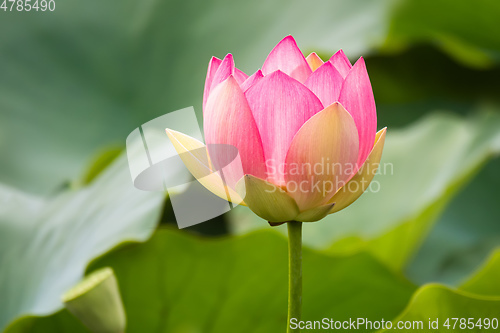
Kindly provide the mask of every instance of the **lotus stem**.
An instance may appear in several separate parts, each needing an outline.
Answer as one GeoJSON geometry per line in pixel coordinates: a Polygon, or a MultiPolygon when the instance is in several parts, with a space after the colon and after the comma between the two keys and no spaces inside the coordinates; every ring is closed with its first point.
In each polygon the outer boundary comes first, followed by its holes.
{"type": "Polygon", "coordinates": [[[301,320],[302,308],[302,222],[292,221],[288,222],[287,221],[289,244],[288,242],[289,262],[289,281],[288,304],[288,310],[287,333],[300,333],[300,328],[292,329],[291,326],[291,320],[295,318],[296,322],[301,320]]]}

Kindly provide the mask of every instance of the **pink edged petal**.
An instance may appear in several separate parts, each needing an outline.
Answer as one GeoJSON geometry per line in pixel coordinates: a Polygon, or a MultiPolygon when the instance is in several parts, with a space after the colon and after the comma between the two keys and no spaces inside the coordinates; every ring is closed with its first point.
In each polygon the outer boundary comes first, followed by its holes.
{"type": "MultiPolygon", "coordinates": [[[[204,127],[205,139],[207,146],[219,144],[220,145],[231,145],[237,148],[241,161],[242,168],[229,168],[224,170],[224,175],[229,186],[234,186],[238,180],[242,178],[244,174],[250,174],[260,178],[266,178],[266,168],[261,138],[250,108],[243,92],[233,76],[231,75],[228,79],[220,84],[212,90],[206,105],[204,116],[204,127]]],[[[226,149],[219,149],[215,154],[210,149],[210,157],[214,165],[226,165],[228,161],[234,159],[229,156],[233,153],[226,149]]]]}
{"type": "Polygon", "coordinates": [[[259,131],[260,132],[268,169],[268,180],[278,185],[284,185],[283,164],[285,160],[286,154],[294,136],[303,124],[312,116],[323,109],[321,102],[312,92],[299,82],[280,71],[275,72],[266,76],[250,87],[245,93],[259,131]]]}
{"type": "Polygon", "coordinates": [[[374,147],[363,165],[355,175],[328,201],[335,204],[329,213],[333,213],[341,210],[347,207],[357,200],[365,191],[367,189],[377,172],[380,162],[384,145],[387,128],[384,128],[377,133],[374,147]]]}
{"type": "Polygon", "coordinates": [[[344,78],[346,77],[352,67],[351,63],[347,57],[344,53],[342,49],[338,51],[329,59],[329,60],[339,72],[342,76],[344,78]]]}
{"type": "Polygon", "coordinates": [[[253,74],[241,84],[240,85],[242,90],[245,91],[250,87],[260,80],[260,79],[264,77],[261,70],[259,69],[258,71],[253,74]]]}
{"type": "Polygon", "coordinates": [[[352,116],[356,124],[358,130],[360,147],[358,162],[358,166],[362,165],[372,149],[376,135],[377,121],[376,108],[372,89],[368,74],[365,65],[364,59],[361,57],[355,64],[347,76],[345,80],[339,96],[339,101],[352,116]]]}
{"type": "Polygon", "coordinates": [[[313,52],[307,56],[306,59],[310,67],[313,72],[320,67],[324,63],[322,59],[314,52],[313,52]]]}
{"type": "Polygon", "coordinates": [[[234,76],[239,85],[241,85],[244,81],[248,79],[249,76],[245,73],[239,69],[235,67],[234,72],[234,76]]]}
{"type": "Polygon", "coordinates": [[[212,58],[209,63],[207,74],[205,82],[203,100],[203,107],[205,106],[210,90],[211,84],[212,82],[216,72],[220,65],[222,61],[216,57],[212,57],[212,58]]]}
{"type": "MultiPolygon", "coordinates": [[[[232,54],[227,54],[222,61],[214,75],[206,96],[206,100],[208,101],[208,98],[211,92],[217,85],[226,80],[229,76],[234,74],[235,69],[234,60],[232,54]]],[[[206,101],[205,100],[204,107],[205,109],[206,101]]]]}
{"type": "Polygon", "coordinates": [[[323,105],[329,105],[337,101],[344,81],[341,75],[334,67],[330,62],[326,62],[309,76],[309,77],[304,84],[307,87],[319,98],[323,105]]]}
{"type": "MultiPolygon", "coordinates": [[[[216,60],[213,61],[213,68],[217,67],[215,72],[210,76],[212,76],[209,86],[207,81],[205,85],[204,98],[204,102],[203,107],[205,107],[209,95],[212,90],[219,84],[227,79],[232,74],[240,86],[249,76],[239,69],[235,67],[234,60],[232,54],[227,54],[223,60],[221,61],[213,56],[216,60]],[[217,65],[217,59],[220,64],[217,65]]],[[[212,70],[212,61],[209,68],[209,72],[213,71],[212,70]]]]}
{"type": "Polygon", "coordinates": [[[355,170],[355,166],[358,156],[358,135],[354,121],[349,113],[338,103],[334,103],[315,115],[304,124],[293,139],[286,157],[285,166],[285,176],[287,192],[296,200],[301,212],[325,204],[350,178],[355,170]]]}
{"type": "Polygon", "coordinates": [[[291,36],[287,36],[277,44],[268,56],[263,65],[262,69],[263,75],[268,75],[277,70],[280,70],[298,81],[303,83],[312,72],[304,56],[298,47],[293,37],[291,36]]]}

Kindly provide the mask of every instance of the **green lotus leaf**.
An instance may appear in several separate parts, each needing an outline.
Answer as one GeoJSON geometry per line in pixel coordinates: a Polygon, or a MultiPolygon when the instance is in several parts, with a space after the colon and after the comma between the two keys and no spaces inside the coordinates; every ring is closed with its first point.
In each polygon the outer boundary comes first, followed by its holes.
{"type": "MultiPolygon", "coordinates": [[[[127,332],[238,332],[245,333],[282,332],[286,327],[287,281],[287,240],[275,230],[264,230],[240,237],[226,237],[212,240],[191,236],[175,230],[161,229],[146,243],[123,246],[92,263],[89,272],[101,267],[112,267],[118,279],[127,315],[127,332]]],[[[372,319],[383,318],[393,318],[402,311],[416,287],[401,276],[392,272],[367,253],[360,253],[350,256],[332,256],[305,248],[303,256],[304,262],[304,320],[321,320],[328,317],[343,320],[358,316],[372,319]]],[[[52,316],[20,320],[9,328],[5,333],[24,332],[84,332],[79,322],[64,310],[52,316]]]]}
{"type": "Polygon", "coordinates": [[[82,278],[86,267],[91,260],[124,241],[143,241],[149,238],[156,227],[162,211],[163,193],[139,191],[133,186],[127,164],[126,156],[121,155],[115,162],[88,185],[78,190],[66,190],[52,197],[43,199],[26,194],[4,186],[0,188],[0,245],[0,330],[15,318],[29,314],[34,315],[52,313],[62,308],[61,296],[82,278]]]}
{"type": "Polygon", "coordinates": [[[414,332],[420,330],[430,332],[457,332],[461,331],[472,332],[484,332],[489,330],[494,331],[499,328],[498,309],[500,309],[500,297],[494,297],[480,296],[460,291],[453,290],[447,287],[435,284],[422,286],[414,295],[406,310],[393,321],[392,329],[386,329],[381,332],[388,332],[393,331],[396,327],[398,332],[414,332]],[[405,330],[402,326],[397,326],[399,322],[400,325],[408,325],[405,330]],[[435,326],[431,326],[434,321],[435,326]]]}

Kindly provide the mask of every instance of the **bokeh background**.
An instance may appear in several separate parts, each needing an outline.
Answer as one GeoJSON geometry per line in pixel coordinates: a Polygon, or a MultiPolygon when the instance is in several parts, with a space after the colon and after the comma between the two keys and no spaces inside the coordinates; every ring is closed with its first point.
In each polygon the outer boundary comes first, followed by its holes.
{"type": "Polygon", "coordinates": [[[394,174],[378,175],[380,193],[368,193],[348,209],[305,227],[304,317],[311,319],[357,317],[392,320],[400,316],[439,316],[433,304],[446,304],[449,314],[481,317],[499,310],[500,299],[488,303],[482,298],[500,296],[500,204],[500,20],[500,1],[398,0],[231,1],[123,0],[96,1],[56,0],[55,12],[0,12],[0,293],[0,329],[10,332],[85,332],[84,328],[61,307],[60,295],[93,269],[107,265],[115,268],[127,313],[130,332],[283,332],[286,315],[286,244],[282,228],[272,228],[242,207],[196,227],[178,232],[169,200],[161,193],[146,193],[133,189],[124,152],[126,136],[141,124],[169,112],[193,105],[201,122],[201,100],[209,57],[233,53],[237,66],[250,75],[259,68],[274,45],[286,35],[292,34],[306,55],[313,50],[326,60],[341,47],[353,63],[363,54],[375,93],[379,127],[389,126],[383,162],[394,164],[394,174]]]}

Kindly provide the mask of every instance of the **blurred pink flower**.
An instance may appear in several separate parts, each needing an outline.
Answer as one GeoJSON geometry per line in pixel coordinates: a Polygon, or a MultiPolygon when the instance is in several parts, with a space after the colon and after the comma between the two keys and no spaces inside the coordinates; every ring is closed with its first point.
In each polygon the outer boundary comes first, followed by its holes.
{"type": "MultiPolygon", "coordinates": [[[[224,164],[225,154],[210,153],[205,163],[199,158],[189,158],[184,154],[183,160],[196,178],[211,191],[226,199],[228,191],[231,198],[241,195],[246,205],[259,216],[271,222],[300,221],[316,221],[351,204],[366,190],[378,168],[385,139],[386,129],[377,132],[377,117],[373,93],[363,57],[352,65],[341,49],[324,63],[315,52],[305,58],[291,35],[278,43],[268,56],[261,69],[249,76],[234,66],[233,56],[229,53],[223,60],[213,57],[210,61],[206,79],[203,100],[203,110],[205,141],[208,146],[222,144],[237,147],[241,161],[241,168],[224,168],[224,182],[217,176],[202,180],[206,173],[200,173],[203,168],[213,170],[213,164],[224,164]]],[[[197,148],[204,147],[202,143],[184,134],[167,129],[167,133],[179,153],[185,153],[197,148]]]]}

